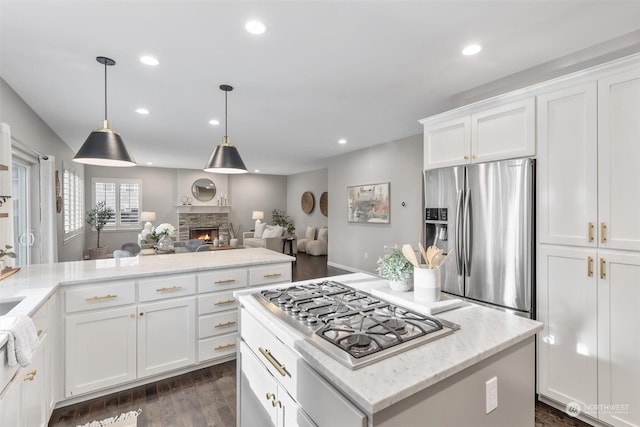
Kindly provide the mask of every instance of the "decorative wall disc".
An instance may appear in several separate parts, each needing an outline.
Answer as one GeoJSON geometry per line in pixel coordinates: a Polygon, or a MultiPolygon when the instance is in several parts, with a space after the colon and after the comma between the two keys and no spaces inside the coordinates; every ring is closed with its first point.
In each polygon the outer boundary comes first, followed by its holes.
{"type": "Polygon", "coordinates": [[[326,217],[328,216],[328,192],[323,192],[320,198],[320,200],[319,204],[321,213],[326,217]]]}
{"type": "Polygon", "coordinates": [[[308,191],[303,193],[301,200],[301,207],[303,212],[308,214],[312,212],[314,208],[315,202],[314,195],[310,192],[308,191]]]}

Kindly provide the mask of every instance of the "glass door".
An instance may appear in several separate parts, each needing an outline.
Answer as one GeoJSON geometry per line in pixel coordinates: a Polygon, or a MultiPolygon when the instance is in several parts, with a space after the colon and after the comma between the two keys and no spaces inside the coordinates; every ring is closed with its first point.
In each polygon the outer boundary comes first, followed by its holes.
{"type": "Polygon", "coordinates": [[[18,156],[14,151],[12,165],[12,195],[14,230],[14,250],[16,254],[15,265],[20,266],[39,263],[39,253],[37,240],[39,219],[39,166],[37,159],[33,159],[27,156],[18,156]]]}

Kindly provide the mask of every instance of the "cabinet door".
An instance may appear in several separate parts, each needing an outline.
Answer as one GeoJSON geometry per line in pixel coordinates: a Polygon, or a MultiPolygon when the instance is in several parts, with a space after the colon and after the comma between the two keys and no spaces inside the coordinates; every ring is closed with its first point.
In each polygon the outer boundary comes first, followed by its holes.
{"type": "Polygon", "coordinates": [[[537,101],[538,117],[537,175],[538,179],[537,197],[538,211],[538,242],[546,243],[596,247],[597,204],[597,87],[596,82],[539,96],[537,101]]]}
{"type": "Polygon", "coordinates": [[[640,323],[640,281],[640,255],[630,255],[612,251],[600,251],[600,278],[598,298],[599,303],[598,316],[598,374],[599,418],[609,424],[616,426],[640,426],[640,335],[637,330],[640,323]]]}
{"type": "Polygon", "coordinates": [[[21,423],[21,388],[22,376],[25,371],[24,369],[20,369],[14,378],[0,394],[0,426],[19,426],[21,423]]]}
{"type": "Polygon", "coordinates": [[[535,98],[530,98],[477,113],[471,116],[471,162],[475,163],[531,156],[535,155],[535,98]]]}
{"type": "Polygon", "coordinates": [[[20,381],[22,381],[22,400],[21,411],[23,415],[23,426],[46,426],[48,423],[48,389],[46,380],[47,374],[45,363],[47,340],[46,333],[41,338],[40,346],[33,356],[32,363],[27,367],[21,371],[20,381]]]}
{"type": "Polygon", "coordinates": [[[640,186],[640,129],[638,115],[640,108],[640,69],[629,72],[598,81],[598,135],[599,219],[601,228],[600,247],[616,249],[640,250],[640,199],[637,195],[637,190],[640,186]]]}
{"type": "MultiPolygon", "coordinates": [[[[587,249],[539,245],[537,257],[537,294],[538,320],[544,323],[544,329],[538,336],[538,393],[562,403],[577,402],[583,407],[597,404],[597,324],[598,302],[596,251],[587,249]]],[[[586,412],[595,417],[595,412],[586,412]]]]}
{"type": "Polygon", "coordinates": [[[277,410],[274,405],[277,395],[277,384],[272,376],[256,358],[248,347],[242,342],[240,345],[240,356],[239,360],[240,366],[238,370],[240,376],[239,381],[240,386],[238,396],[240,403],[239,426],[243,427],[264,426],[276,426],[278,422],[277,410]]]}
{"type": "Polygon", "coordinates": [[[136,379],[136,314],[135,307],[101,310],[84,314],[70,315],[66,317],[65,364],[65,381],[66,387],[65,396],[69,397],[112,386],[136,379]]]}
{"type": "Polygon", "coordinates": [[[183,298],[139,305],[138,310],[138,378],[144,377],[161,373],[174,369],[194,364],[195,358],[196,337],[195,330],[195,297],[183,298]]]}
{"type": "Polygon", "coordinates": [[[424,129],[424,169],[431,169],[457,165],[468,164],[470,160],[470,149],[471,145],[470,132],[470,117],[467,116],[430,126],[428,124],[424,129]]]}
{"type": "Polygon", "coordinates": [[[278,395],[277,406],[279,410],[278,414],[279,418],[279,426],[284,427],[315,427],[316,425],[303,410],[287,392],[282,386],[278,390],[278,395]]]}

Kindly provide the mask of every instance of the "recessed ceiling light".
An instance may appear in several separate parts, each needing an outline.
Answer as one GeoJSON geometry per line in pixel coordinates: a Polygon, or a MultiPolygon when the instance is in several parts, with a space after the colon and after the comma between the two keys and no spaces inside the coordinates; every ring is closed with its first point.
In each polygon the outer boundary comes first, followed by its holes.
{"type": "Polygon", "coordinates": [[[472,44],[467,46],[462,50],[462,54],[466,56],[474,55],[478,53],[482,50],[481,46],[477,44],[472,44]]]}
{"type": "Polygon", "coordinates": [[[151,165],[154,163],[150,162],[146,162],[147,165],[151,165]]]}
{"type": "Polygon", "coordinates": [[[216,126],[220,124],[219,120],[213,119],[209,121],[209,124],[216,126]]]}
{"type": "Polygon", "coordinates": [[[346,144],[347,142],[347,140],[345,139],[339,139],[338,142],[340,144],[346,144]]]}
{"type": "Polygon", "coordinates": [[[159,65],[159,60],[154,57],[145,55],[140,57],[140,60],[143,64],[151,66],[155,66],[159,65]]]}
{"type": "Polygon", "coordinates": [[[141,115],[148,115],[150,111],[144,108],[139,108],[135,110],[135,112],[141,115]]]}
{"type": "Polygon", "coordinates": [[[254,173],[258,173],[261,171],[259,169],[255,169],[254,172],[254,173]]]}
{"type": "Polygon", "coordinates": [[[263,34],[266,30],[266,29],[265,25],[261,22],[256,20],[250,20],[245,24],[245,28],[249,33],[257,35],[263,34]]]}

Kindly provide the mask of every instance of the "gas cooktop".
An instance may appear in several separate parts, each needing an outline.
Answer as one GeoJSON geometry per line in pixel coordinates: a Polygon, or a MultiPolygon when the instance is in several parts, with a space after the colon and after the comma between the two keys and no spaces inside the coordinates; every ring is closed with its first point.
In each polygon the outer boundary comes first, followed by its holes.
{"type": "Polygon", "coordinates": [[[282,288],[265,290],[252,295],[272,313],[292,326],[325,352],[351,369],[357,369],[397,353],[453,333],[459,326],[450,322],[421,314],[393,304],[335,281],[325,281],[282,288]]]}

